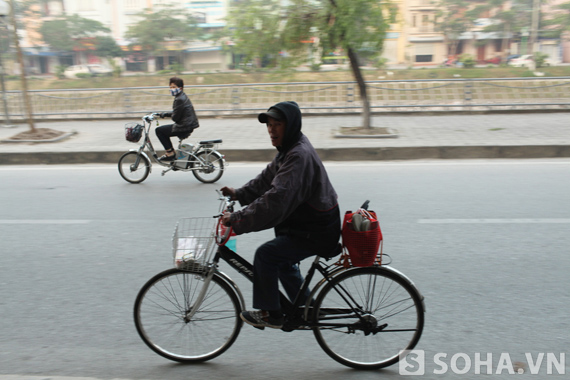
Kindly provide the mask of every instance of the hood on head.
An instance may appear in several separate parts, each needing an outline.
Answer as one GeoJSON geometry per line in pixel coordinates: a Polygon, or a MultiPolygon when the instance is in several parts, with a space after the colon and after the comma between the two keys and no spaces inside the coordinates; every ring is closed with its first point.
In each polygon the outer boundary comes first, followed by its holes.
{"type": "Polygon", "coordinates": [[[286,122],[286,126],[285,135],[281,147],[277,147],[278,150],[283,153],[289,150],[302,136],[301,127],[302,127],[301,112],[297,103],[293,101],[284,101],[276,104],[268,109],[268,111],[258,115],[258,120],[262,123],[266,123],[268,116],[279,120],[284,119],[286,122]]]}

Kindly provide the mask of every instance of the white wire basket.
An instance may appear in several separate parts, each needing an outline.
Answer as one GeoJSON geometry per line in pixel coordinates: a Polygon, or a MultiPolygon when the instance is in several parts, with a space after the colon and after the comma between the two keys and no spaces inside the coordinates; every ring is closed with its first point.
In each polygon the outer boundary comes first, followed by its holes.
{"type": "Polygon", "coordinates": [[[210,260],[212,255],[216,248],[215,239],[215,230],[217,219],[210,217],[196,217],[192,218],[183,218],[178,221],[174,233],[172,242],[173,248],[174,266],[179,269],[194,270],[198,270],[203,269],[210,260]]]}

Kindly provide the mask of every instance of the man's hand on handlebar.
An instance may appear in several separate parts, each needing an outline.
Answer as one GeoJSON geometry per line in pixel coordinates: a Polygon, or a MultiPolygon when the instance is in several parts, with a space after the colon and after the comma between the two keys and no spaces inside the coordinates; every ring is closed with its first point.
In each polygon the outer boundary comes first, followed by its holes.
{"type": "Polygon", "coordinates": [[[226,211],[221,218],[222,224],[225,226],[230,227],[231,225],[231,220],[230,222],[231,214],[231,213],[226,211]]]}
{"type": "Polygon", "coordinates": [[[221,190],[222,194],[225,196],[230,197],[230,200],[237,200],[236,193],[235,189],[230,187],[223,187],[221,190]]]}

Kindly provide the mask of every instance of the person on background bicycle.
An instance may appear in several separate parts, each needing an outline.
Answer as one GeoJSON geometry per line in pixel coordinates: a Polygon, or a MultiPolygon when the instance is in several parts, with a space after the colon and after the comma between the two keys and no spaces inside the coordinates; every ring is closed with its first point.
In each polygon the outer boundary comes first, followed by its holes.
{"type": "Polygon", "coordinates": [[[165,112],[160,114],[160,118],[171,117],[174,123],[157,127],[155,131],[158,138],[166,150],[166,154],[159,158],[160,161],[174,161],[176,155],[170,137],[177,136],[181,139],[187,138],[199,125],[198,119],[191,102],[187,95],[183,92],[184,84],[182,78],[172,77],[169,81],[170,92],[174,99],[172,112],[165,112]]]}
{"type": "Polygon", "coordinates": [[[279,280],[292,302],[304,282],[298,266],[300,261],[312,255],[332,256],[337,254],[341,228],[341,222],[336,193],[319,156],[307,137],[301,131],[301,112],[297,103],[290,101],[276,104],[267,111],[258,115],[259,122],[266,124],[271,142],[278,150],[278,154],[259,175],[238,189],[227,187],[221,189],[222,193],[246,207],[241,210],[223,215],[222,222],[226,225],[231,225],[236,234],[240,234],[274,228],[276,237],[260,246],[254,255],[253,308],[259,310],[242,312],[241,319],[253,326],[260,327],[281,328],[284,320],[279,297],[279,280]]]}

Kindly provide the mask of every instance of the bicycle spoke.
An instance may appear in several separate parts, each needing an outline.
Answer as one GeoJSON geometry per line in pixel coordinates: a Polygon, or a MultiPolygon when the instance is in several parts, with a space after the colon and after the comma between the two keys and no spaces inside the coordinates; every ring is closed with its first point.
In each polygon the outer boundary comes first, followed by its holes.
{"type": "Polygon", "coordinates": [[[135,323],[140,336],[152,350],[169,359],[182,362],[203,361],[218,356],[233,344],[242,326],[242,322],[239,318],[240,304],[236,294],[228,285],[214,276],[208,284],[208,288],[201,303],[197,306],[196,301],[204,285],[204,278],[200,275],[180,270],[172,269],[155,276],[140,291],[135,304],[135,323]],[[187,317],[192,311],[192,318],[187,317]]]}
{"type": "Polygon", "coordinates": [[[415,289],[396,275],[381,268],[361,268],[348,271],[335,277],[332,282],[326,285],[318,296],[314,308],[314,321],[317,325],[314,329],[316,339],[328,355],[343,364],[357,368],[379,368],[394,364],[399,360],[399,355],[403,350],[413,348],[419,339],[423,326],[423,311],[420,296],[415,289]]]}

